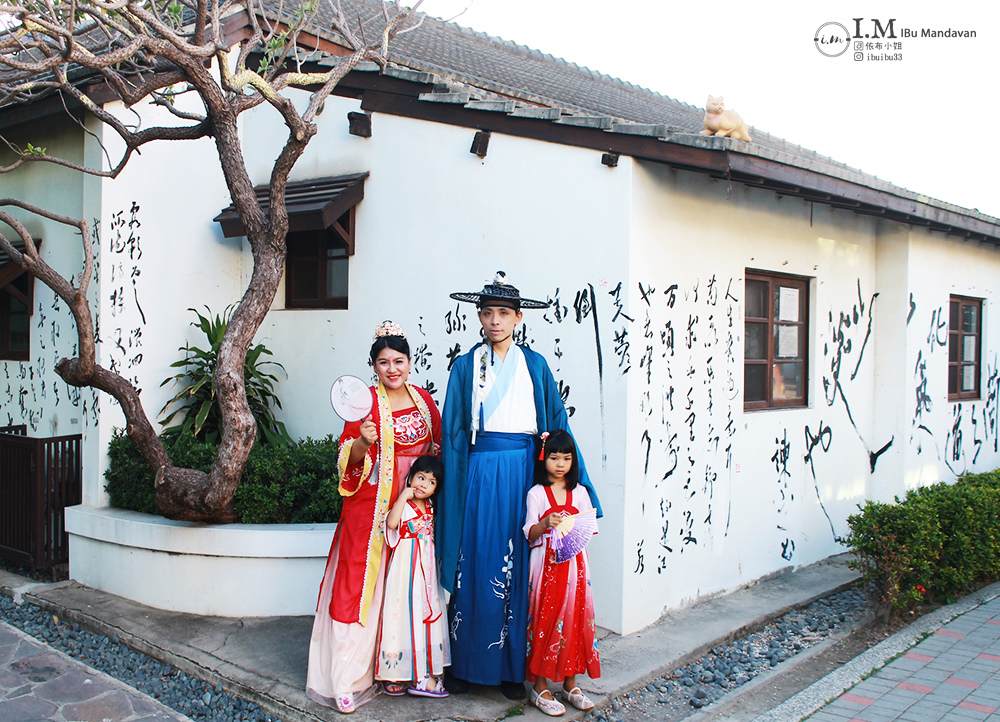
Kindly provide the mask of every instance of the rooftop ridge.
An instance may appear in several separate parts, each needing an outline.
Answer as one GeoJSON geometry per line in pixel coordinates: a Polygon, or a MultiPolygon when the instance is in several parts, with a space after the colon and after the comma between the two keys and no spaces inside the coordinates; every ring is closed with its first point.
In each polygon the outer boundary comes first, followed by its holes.
{"type": "Polygon", "coordinates": [[[426,19],[436,21],[446,31],[457,31],[461,34],[470,35],[479,39],[511,48],[525,53],[530,57],[546,60],[580,72],[602,81],[611,83],[617,86],[623,86],[693,110],[703,111],[704,109],[676,99],[653,90],[644,86],[613,76],[544,51],[475,29],[462,25],[455,21],[448,21],[426,13],[418,13],[426,19]]]}
{"type": "Polygon", "coordinates": [[[749,127],[754,130],[755,141],[759,135],[771,140],[776,145],[793,146],[798,149],[801,155],[809,155],[819,160],[852,172],[874,178],[878,177],[827,155],[775,135],[766,131],[758,129],[754,126],[749,127]]]}
{"type": "MultiPolygon", "coordinates": [[[[677,143],[772,159],[782,164],[841,179],[910,200],[952,210],[999,225],[992,216],[920,194],[753,126],[753,144],[700,134],[704,109],[652,90],[530,47],[421,12],[416,15],[422,26],[397,37],[390,49],[390,63],[413,76],[402,79],[448,86],[453,98],[435,97],[443,92],[437,88],[420,96],[423,101],[457,103],[464,92],[470,102],[491,101],[475,106],[477,112],[507,113],[569,125],[587,126],[586,118],[595,121],[590,127],[634,135],[652,135],[662,143],[677,143]],[[505,110],[513,101],[516,110],[548,111],[552,113],[519,113],[505,110]]],[[[382,19],[376,0],[344,0],[347,15],[367,13],[364,25],[377,33],[382,19]]],[[[330,11],[321,4],[315,18],[318,35],[342,46],[346,41],[330,26],[330,11]]],[[[321,51],[299,51],[294,56],[299,60],[329,65],[336,57],[321,51]]],[[[264,0],[265,10],[272,18],[286,15],[277,0],[264,0]]],[[[73,66],[71,74],[79,73],[81,83],[91,72],[73,66]]],[[[358,71],[375,70],[371,67],[358,67],[358,71]]]]}

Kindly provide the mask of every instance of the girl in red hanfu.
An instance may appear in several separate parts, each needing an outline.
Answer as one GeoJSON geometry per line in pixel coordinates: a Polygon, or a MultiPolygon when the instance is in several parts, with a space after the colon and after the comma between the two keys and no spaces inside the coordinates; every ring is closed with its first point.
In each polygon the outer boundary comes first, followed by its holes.
{"type": "Polygon", "coordinates": [[[386,542],[392,549],[387,575],[378,653],[376,661],[376,678],[384,682],[409,682],[407,691],[410,695],[436,698],[448,697],[448,693],[441,680],[445,667],[451,663],[447,620],[435,557],[434,536],[434,512],[432,500],[443,481],[443,467],[440,460],[432,456],[422,456],[415,461],[409,472],[407,483],[386,519],[386,542]]]}
{"type": "MultiPolygon", "coordinates": [[[[440,414],[428,392],[406,383],[411,364],[409,346],[399,326],[386,320],[378,328],[369,354],[379,384],[372,388],[373,412],[363,421],[345,423],[339,450],[340,491],[344,502],[322,582],[310,644],[306,695],[347,715],[372,698],[377,690],[374,684],[374,669],[388,553],[385,543],[384,522],[416,457],[440,452],[440,414]]],[[[386,692],[398,693],[403,685],[385,683],[386,692]]]]}
{"type": "Polygon", "coordinates": [[[558,563],[551,545],[552,529],[565,517],[594,509],[586,489],[579,489],[574,439],[566,430],[556,430],[543,436],[541,458],[536,465],[535,484],[528,492],[526,522],[523,528],[530,546],[527,680],[535,684],[529,695],[532,704],[549,716],[563,715],[566,709],[548,690],[548,681],[562,682],[562,698],[580,710],[592,710],[595,704],[579,689],[575,675],[586,673],[592,678],[600,677],[600,662],[596,644],[596,627],[588,557],[585,548],[568,561],[558,563]]]}

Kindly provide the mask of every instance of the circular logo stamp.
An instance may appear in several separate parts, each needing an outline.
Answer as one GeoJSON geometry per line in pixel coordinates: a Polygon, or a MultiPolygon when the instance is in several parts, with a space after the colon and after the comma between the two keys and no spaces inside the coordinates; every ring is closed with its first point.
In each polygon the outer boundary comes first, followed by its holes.
{"type": "Polygon", "coordinates": [[[836,57],[845,53],[850,46],[850,34],[845,26],[837,22],[827,22],[820,25],[814,36],[814,43],[818,51],[826,57],[836,57]]]}

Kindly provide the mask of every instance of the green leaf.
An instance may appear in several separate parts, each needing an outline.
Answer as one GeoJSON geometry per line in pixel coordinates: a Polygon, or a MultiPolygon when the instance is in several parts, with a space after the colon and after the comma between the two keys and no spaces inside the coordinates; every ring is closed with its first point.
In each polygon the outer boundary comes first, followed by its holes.
{"type": "MultiPolygon", "coordinates": [[[[191,325],[201,331],[209,343],[206,348],[188,344],[180,348],[183,358],[171,364],[170,368],[181,369],[178,373],[164,380],[161,387],[171,383],[179,385],[179,389],[160,411],[160,415],[171,412],[161,424],[181,423],[170,430],[179,429],[178,433],[194,433],[201,439],[218,438],[221,428],[221,412],[216,403],[214,377],[219,351],[234,309],[231,305],[221,314],[213,314],[206,306],[204,314],[193,308],[189,309],[197,318],[191,325]]],[[[256,344],[248,350],[244,365],[244,376],[248,405],[256,421],[258,439],[265,444],[287,445],[293,443],[283,424],[275,418],[274,410],[283,408],[274,390],[279,372],[287,378],[287,373],[282,365],[275,361],[260,361],[265,357],[272,357],[273,353],[262,344],[256,344]]]]}
{"type": "Polygon", "coordinates": [[[202,403],[202,405],[195,418],[195,431],[196,435],[200,431],[213,407],[212,401],[207,400],[202,403]]]}

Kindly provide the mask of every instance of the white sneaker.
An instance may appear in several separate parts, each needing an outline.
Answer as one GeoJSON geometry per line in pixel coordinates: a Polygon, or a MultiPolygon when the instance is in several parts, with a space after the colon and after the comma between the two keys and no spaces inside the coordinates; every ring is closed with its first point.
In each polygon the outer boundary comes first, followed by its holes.
{"type": "Polygon", "coordinates": [[[532,704],[542,711],[545,714],[549,716],[562,716],[566,711],[564,705],[552,697],[550,692],[546,690],[541,693],[536,692],[533,687],[529,687],[529,698],[532,704]],[[550,696],[544,697],[545,693],[550,696]]]}

